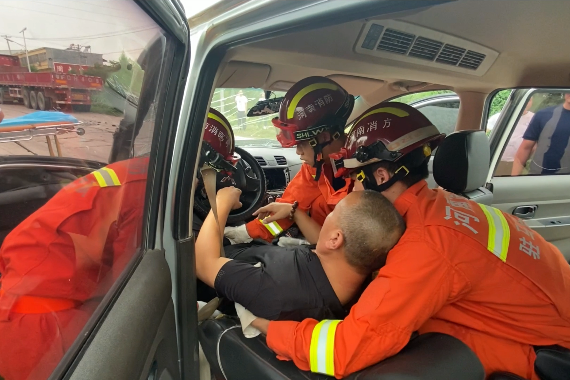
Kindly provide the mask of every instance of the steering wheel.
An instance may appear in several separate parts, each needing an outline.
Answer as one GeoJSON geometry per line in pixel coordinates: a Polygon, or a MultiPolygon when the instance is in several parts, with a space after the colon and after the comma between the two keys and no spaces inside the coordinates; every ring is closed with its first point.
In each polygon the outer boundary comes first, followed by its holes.
{"type": "MultiPolygon", "coordinates": [[[[241,157],[236,166],[236,172],[231,176],[221,173],[217,173],[216,182],[216,190],[226,187],[234,186],[242,190],[242,194],[240,198],[242,207],[231,212],[227,221],[227,225],[232,225],[244,223],[252,219],[252,215],[263,203],[265,199],[267,189],[267,185],[265,175],[261,167],[255,158],[249,153],[240,147],[236,147],[235,150],[241,157]]],[[[194,211],[200,218],[204,219],[210,211],[210,206],[201,176],[200,172],[198,172],[198,184],[195,191],[194,206],[194,211]]]]}

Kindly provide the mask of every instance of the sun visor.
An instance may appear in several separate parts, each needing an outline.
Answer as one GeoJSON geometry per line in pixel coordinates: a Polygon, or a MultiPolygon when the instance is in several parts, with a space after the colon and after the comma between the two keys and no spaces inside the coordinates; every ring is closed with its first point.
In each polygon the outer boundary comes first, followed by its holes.
{"type": "Polygon", "coordinates": [[[230,61],[225,67],[218,79],[215,87],[222,88],[263,88],[271,70],[269,65],[237,61],[230,61]]]}

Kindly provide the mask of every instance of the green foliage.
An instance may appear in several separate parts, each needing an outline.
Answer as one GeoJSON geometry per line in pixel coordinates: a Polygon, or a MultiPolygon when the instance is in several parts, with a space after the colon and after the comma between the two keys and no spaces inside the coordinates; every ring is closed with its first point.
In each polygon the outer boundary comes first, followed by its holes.
{"type": "Polygon", "coordinates": [[[493,98],[491,104],[489,113],[489,117],[495,114],[500,112],[503,108],[509,96],[510,96],[511,90],[502,90],[498,92],[497,92],[493,98]]]}
{"type": "Polygon", "coordinates": [[[91,97],[91,113],[98,113],[110,115],[115,116],[119,116],[123,115],[123,111],[114,107],[108,100],[105,95],[105,88],[100,92],[94,92],[91,97]]]}
{"type": "Polygon", "coordinates": [[[39,72],[39,68],[38,70],[37,66],[33,65],[30,65],[30,71],[33,72],[39,72]]]}
{"type": "Polygon", "coordinates": [[[116,79],[121,85],[125,90],[139,97],[142,86],[144,76],[144,72],[138,63],[137,63],[126,56],[124,51],[119,58],[119,60],[117,63],[121,68],[113,74],[116,79]],[[128,68],[131,67],[131,70],[128,68]]]}

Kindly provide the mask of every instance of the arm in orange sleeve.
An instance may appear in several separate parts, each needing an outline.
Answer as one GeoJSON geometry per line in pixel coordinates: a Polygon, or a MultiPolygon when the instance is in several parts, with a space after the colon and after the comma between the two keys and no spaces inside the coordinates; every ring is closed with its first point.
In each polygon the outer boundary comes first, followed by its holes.
{"type": "Polygon", "coordinates": [[[280,359],[292,359],[300,369],[331,375],[340,378],[367,367],[399,352],[408,342],[413,331],[415,331],[440,309],[454,294],[454,270],[444,257],[422,242],[406,242],[399,245],[390,252],[386,266],[381,269],[378,276],[367,288],[344,321],[317,321],[308,319],[301,322],[273,321],[269,324],[267,339],[268,346],[275,351],[280,359]]]}
{"type": "MultiPolygon", "coordinates": [[[[308,211],[315,199],[321,195],[320,191],[317,184],[312,175],[312,169],[308,164],[303,164],[300,170],[291,181],[286,188],[281,198],[277,198],[276,202],[292,203],[298,201],[298,210],[308,211]]],[[[288,219],[279,220],[268,224],[263,224],[259,219],[255,219],[245,225],[250,237],[254,239],[262,239],[270,241],[281,232],[289,228],[294,223],[288,219]]]]}

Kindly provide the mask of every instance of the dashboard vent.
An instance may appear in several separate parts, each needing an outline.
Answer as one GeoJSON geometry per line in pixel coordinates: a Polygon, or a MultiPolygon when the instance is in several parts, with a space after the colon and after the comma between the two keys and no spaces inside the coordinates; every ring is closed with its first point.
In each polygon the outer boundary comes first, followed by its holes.
{"type": "Polygon", "coordinates": [[[274,156],[275,159],[278,165],[287,165],[287,161],[285,157],[283,156],[274,156]]]}
{"type": "Polygon", "coordinates": [[[444,43],[430,39],[422,37],[418,37],[415,41],[408,55],[414,57],[431,61],[434,61],[441,49],[444,43]]]}
{"type": "Polygon", "coordinates": [[[262,166],[267,166],[267,163],[263,157],[258,156],[254,156],[254,157],[261,167],[262,166]]]}
{"type": "Polygon", "coordinates": [[[486,73],[498,57],[499,53],[486,47],[470,41],[420,26],[396,20],[375,20],[366,22],[355,47],[357,53],[363,54],[447,70],[480,76],[486,73]]]}
{"type": "Polygon", "coordinates": [[[415,35],[407,33],[392,29],[386,29],[378,46],[377,49],[400,54],[406,54],[414,41],[415,35]]]}

